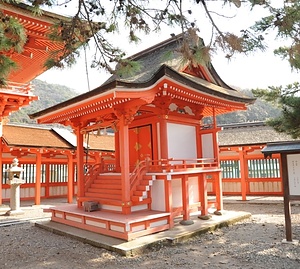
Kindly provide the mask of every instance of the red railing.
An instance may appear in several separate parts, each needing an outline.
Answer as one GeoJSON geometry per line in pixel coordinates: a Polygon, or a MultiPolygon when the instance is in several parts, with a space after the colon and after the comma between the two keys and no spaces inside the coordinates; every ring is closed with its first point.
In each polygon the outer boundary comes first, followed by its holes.
{"type": "Polygon", "coordinates": [[[135,187],[145,174],[148,172],[149,168],[149,159],[146,159],[146,160],[139,162],[139,163],[135,168],[133,172],[131,173],[130,178],[130,188],[131,192],[133,191],[135,187]]]}
{"type": "Polygon", "coordinates": [[[89,165],[90,164],[85,165],[85,171],[84,178],[85,186],[85,190],[86,192],[92,183],[95,177],[96,176],[102,172],[102,163],[97,163],[99,164],[89,165]]]}
{"type": "Polygon", "coordinates": [[[172,172],[187,171],[193,169],[202,169],[213,168],[217,168],[219,165],[216,159],[212,158],[189,159],[176,159],[170,158],[172,159],[151,160],[149,164],[149,172],[172,172]]]}
{"type": "MultiPolygon", "coordinates": [[[[130,175],[130,188],[132,192],[143,177],[147,172],[154,173],[176,172],[185,171],[199,169],[218,168],[218,162],[213,158],[189,159],[174,159],[172,158],[168,159],[154,160],[150,160],[150,158],[147,158],[138,164],[130,175]]],[[[99,164],[92,165],[88,165],[85,167],[86,171],[85,176],[85,192],[89,188],[91,184],[93,179],[98,175],[102,173],[113,172],[115,171],[115,164],[113,160],[105,161],[99,164]]]]}

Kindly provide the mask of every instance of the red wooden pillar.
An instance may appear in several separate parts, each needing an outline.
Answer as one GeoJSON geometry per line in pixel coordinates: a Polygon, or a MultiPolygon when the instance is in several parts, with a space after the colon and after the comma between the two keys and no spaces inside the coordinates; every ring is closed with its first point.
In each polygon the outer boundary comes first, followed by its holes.
{"type": "Polygon", "coordinates": [[[165,176],[164,184],[165,186],[165,208],[166,212],[169,212],[170,214],[169,220],[170,228],[174,227],[174,220],[172,214],[173,209],[172,200],[172,183],[171,179],[168,178],[168,176],[165,176]]]}
{"type": "Polygon", "coordinates": [[[122,196],[122,203],[123,207],[122,211],[125,215],[130,213],[130,182],[129,151],[129,128],[124,115],[122,115],[121,117],[120,115],[119,128],[119,144],[120,162],[121,174],[122,196]]]}
{"type": "Polygon", "coordinates": [[[241,181],[241,191],[242,199],[244,202],[247,198],[246,197],[247,188],[246,183],[246,171],[247,163],[246,165],[247,160],[245,158],[245,153],[243,147],[239,147],[239,155],[240,163],[241,181]]]}
{"type": "Polygon", "coordinates": [[[191,222],[190,219],[190,209],[189,196],[188,179],[188,175],[184,175],[182,178],[182,193],[183,211],[183,222],[182,220],[181,224],[185,224],[185,225],[189,224],[193,224],[192,220],[191,222]]]}
{"type": "Polygon", "coordinates": [[[213,109],[213,126],[214,126],[212,135],[213,137],[213,145],[214,157],[216,161],[217,163],[218,161],[218,166],[220,166],[220,164],[219,159],[220,161],[219,154],[219,150],[218,141],[217,132],[221,129],[217,127],[217,125],[215,113],[215,109],[213,109]]]}
{"type": "Polygon", "coordinates": [[[196,137],[197,153],[197,158],[201,158],[203,157],[202,148],[202,140],[200,128],[201,127],[200,125],[196,127],[196,137]]]}
{"type": "Polygon", "coordinates": [[[201,205],[201,216],[207,216],[208,214],[208,207],[207,190],[207,184],[206,173],[202,173],[198,175],[199,193],[199,198],[201,205]]]}
{"type": "Polygon", "coordinates": [[[35,191],[35,205],[40,205],[41,203],[41,162],[42,156],[41,152],[37,152],[36,155],[36,174],[35,191]]]}
{"type": "Polygon", "coordinates": [[[2,185],[3,177],[2,179],[3,175],[3,169],[2,154],[3,149],[2,148],[3,144],[2,146],[2,124],[0,123],[1,124],[0,129],[1,127],[0,140],[0,205],[2,205],[2,185]]]}
{"type": "Polygon", "coordinates": [[[167,126],[166,115],[162,115],[162,119],[160,121],[160,156],[161,159],[168,159],[168,145],[167,130],[167,126]]]}
{"type": "Polygon", "coordinates": [[[45,166],[45,196],[47,199],[50,195],[50,165],[48,162],[45,166]]]}
{"type": "Polygon", "coordinates": [[[68,159],[68,175],[67,192],[67,202],[69,203],[73,203],[73,194],[74,196],[73,189],[73,170],[74,172],[73,165],[73,156],[71,152],[69,152],[67,153],[68,159]]]}
{"type": "Polygon", "coordinates": [[[121,172],[120,163],[120,157],[119,144],[120,140],[119,135],[119,131],[116,131],[115,134],[115,168],[116,172],[121,172]]]}
{"type": "MultiPolygon", "coordinates": [[[[83,144],[84,140],[83,138],[83,134],[81,133],[80,126],[78,126],[76,130],[77,144],[77,152],[76,150],[77,156],[77,198],[84,197],[85,193],[84,192],[84,149],[83,144]]],[[[78,201],[78,207],[82,207],[82,203],[79,199],[78,201]]]]}
{"type": "Polygon", "coordinates": [[[216,195],[217,211],[219,211],[223,210],[223,203],[222,186],[222,179],[221,172],[217,172],[213,174],[214,178],[214,181],[217,183],[215,184],[216,190],[216,195]]]}

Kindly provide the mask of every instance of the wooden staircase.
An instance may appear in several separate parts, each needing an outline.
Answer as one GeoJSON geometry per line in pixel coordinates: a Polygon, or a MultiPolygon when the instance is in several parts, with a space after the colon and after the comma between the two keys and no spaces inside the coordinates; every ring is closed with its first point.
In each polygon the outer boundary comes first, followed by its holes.
{"type": "Polygon", "coordinates": [[[144,175],[143,174],[142,180],[140,180],[138,184],[133,188],[131,198],[134,204],[139,203],[151,202],[150,191],[152,185],[155,178],[154,176],[144,175]]]}
{"type": "MultiPolygon", "coordinates": [[[[122,203],[122,195],[121,178],[121,174],[113,173],[105,173],[103,174],[99,174],[90,179],[89,185],[86,189],[85,194],[83,201],[96,201],[103,206],[106,205],[111,205],[120,206],[122,203]]],[[[131,199],[132,205],[145,204],[151,204],[151,199],[150,194],[151,186],[155,177],[147,175],[143,175],[141,180],[136,184],[134,186],[131,191],[131,199]]]]}
{"type": "Polygon", "coordinates": [[[97,175],[92,181],[92,182],[85,193],[85,197],[97,198],[97,200],[104,200],[121,201],[122,196],[121,183],[121,176],[118,174],[100,174],[102,175],[97,175]]]}

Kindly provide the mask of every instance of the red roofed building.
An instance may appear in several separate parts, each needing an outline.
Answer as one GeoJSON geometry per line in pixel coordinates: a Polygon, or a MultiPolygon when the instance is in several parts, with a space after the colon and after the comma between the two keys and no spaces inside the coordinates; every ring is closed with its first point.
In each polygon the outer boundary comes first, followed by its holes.
{"type": "MultiPolygon", "coordinates": [[[[77,205],[53,209],[52,220],[61,223],[128,240],[144,235],[172,228],[174,224],[174,217],[182,215],[183,223],[190,223],[190,212],[199,211],[200,217],[207,217],[209,205],[207,197],[207,179],[213,179],[216,187],[216,200],[214,204],[218,210],[222,210],[223,206],[217,135],[218,131],[216,120],[216,115],[244,109],[255,100],[243,95],[223,82],[210,63],[193,65],[190,61],[182,65],[182,56],[178,51],[178,46],[182,45],[183,35],[178,35],[129,58],[138,62],[141,68],[135,75],[125,76],[114,75],[98,88],[50,108],[31,115],[40,124],[58,123],[72,127],[77,137],[77,169],[78,182],[77,205]],[[84,171],[84,153],[83,140],[85,134],[107,128],[112,128],[115,132],[115,152],[116,160],[114,168],[101,164],[90,167],[88,171],[84,171]],[[82,205],[87,201],[101,204],[101,211],[85,212],[82,205]],[[212,124],[204,125],[202,120],[206,117],[212,117],[212,124]],[[169,55],[167,61],[165,55],[169,55]]],[[[204,45],[200,38],[198,46],[204,45]]]]}
{"type": "MultiPolygon", "coordinates": [[[[49,36],[52,26],[61,22],[68,22],[72,19],[45,11],[39,16],[34,15],[30,7],[23,3],[4,3],[0,2],[0,13],[2,21],[13,19],[23,26],[25,30],[26,40],[23,51],[19,52],[15,50],[6,50],[4,49],[0,51],[0,56],[7,57],[17,65],[16,69],[9,73],[6,85],[0,88],[0,98],[1,102],[0,111],[0,136],[2,136],[2,126],[5,124],[7,116],[23,107],[28,105],[33,101],[39,98],[32,93],[33,88],[30,82],[39,75],[46,71],[45,63],[47,59],[53,57],[53,52],[61,52],[65,44],[62,42],[50,40],[49,36]]],[[[20,138],[15,133],[14,141],[21,139],[23,143],[27,139],[27,143],[32,143],[32,139],[36,141],[35,150],[38,153],[39,147],[43,148],[45,146],[39,145],[39,137],[27,136],[25,131],[20,138]]],[[[0,204],[2,201],[2,184],[3,178],[0,181],[0,204]]],[[[37,166],[37,181],[40,177],[40,170],[37,166]]],[[[51,141],[50,137],[44,137],[43,143],[48,140],[51,141]]],[[[2,170],[2,158],[0,158],[0,166],[2,170]]],[[[35,197],[40,197],[38,189],[35,197]]],[[[0,154],[6,149],[0,148],[0,154]]],[[[39,159],[40,154],[36,153],[36,158],[39,159]]],[[[58,140],[56,140],[54,145],[58,146],[58,140]]],[[[60,53],[55,57],[61,57],[60,53]]],[[[61,146],[65,146],[63,141],[61,146]]],[[[0,174],[3,175],[3,170],[0,174]]]]}

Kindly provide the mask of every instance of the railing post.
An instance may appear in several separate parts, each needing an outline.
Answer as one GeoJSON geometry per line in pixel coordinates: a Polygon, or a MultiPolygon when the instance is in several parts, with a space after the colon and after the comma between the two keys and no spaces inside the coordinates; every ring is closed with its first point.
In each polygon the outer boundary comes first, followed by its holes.
{"type": "Polygon", "coordinates": [[[145,160],[146,171],[148,172],[149,170],[150,164],[151,158],[150,160],[150,156],[151,155],[147,154],[145,160]]]}

